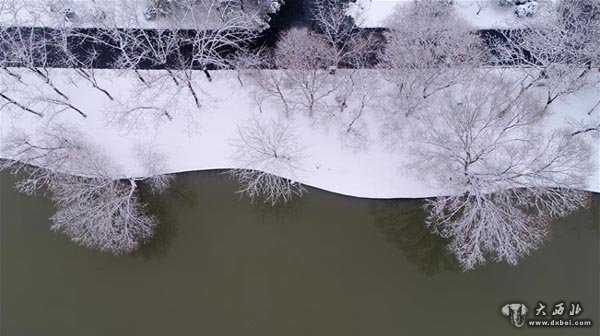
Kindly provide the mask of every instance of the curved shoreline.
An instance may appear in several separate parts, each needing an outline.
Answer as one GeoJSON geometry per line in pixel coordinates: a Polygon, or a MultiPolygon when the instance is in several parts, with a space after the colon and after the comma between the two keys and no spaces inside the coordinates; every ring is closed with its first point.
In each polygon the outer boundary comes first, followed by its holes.
{"type": "MultiPolygon", "coordinates": [[[[348,193],[340,192],[334,189],[330,189],[298,181],[305,186],[322,191],[346,197],[370,200],[420,200],[444,196],[448,196],[451,194],[446,194],[440,193],[421,196],[392,196],[388,197],[376,196],[372,196],[348,193]]],[[[205,169],[178,171],[171,172],[168,174],[179,175],[201,173],[209,174],[212,173],[226,177],[226,172],[234,168],[207,168],[205,169]]],[[[577,190],[589,192],[595,194],[600,195],[600,190],[584,189],[575,189],[577,190]]]]}

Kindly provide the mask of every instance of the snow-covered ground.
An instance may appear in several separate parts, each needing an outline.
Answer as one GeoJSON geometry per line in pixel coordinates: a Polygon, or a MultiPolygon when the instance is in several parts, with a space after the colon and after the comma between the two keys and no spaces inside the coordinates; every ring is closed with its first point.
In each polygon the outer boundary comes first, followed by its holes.
{"type": "MultiPolygon", "coordinates": [[[[185,111],[184,105],[170,105],[173,120],[151,118],[147,120],[115,119],[116,111],[125,109],[124,105],[145,99],[136,88],[142,84],[133,74],[112,70],[97,70],[98,83],[115,95],[115,102],[109,100],[107,96],[83,82],[71,83],[72,69],[53,69],[53,78],[56,85],[70,97],[72,103],[89,115],[86,119],[72,111],[63,111],[54,116],[48,114],[40,118],[11,106],[5,106],[1,113],[0,139],[4,139],[16,130],[31,134],[37,134],[50,123],[70,125],[81,132],[119,165],[124,176],[141,176],[144,171],[135,153],[140,146],[148,146],[167,157],[167,172],[177,172],[238,167],[232,158],[234,148],[232,141],[238,133],[238,125],[246,125],[253,117],[263,120],[276,119],[281,113],[272,104],[264,104],[260,113],[248,80],[241,85],[236,71],[212,71],[213,82],[208,82],[201,72],[195,74],[195,86],[199,92],[203,92],[202,111],[185,111]],[[195,115],[194,120],[190,120],[189,115],[195,115]]],[[[361,197],[378,198],[416,198],[443,194],[444,190],[436,188],[402,168],[403,164],[413,159],[401,147],[392,150],[381,141],[379,112],[376,108],[366,109],[363,117],[367,138],[364,148],[349,146],[336,126],[326,127],[304,118],[292,118],[290,122],[303,148],[301,169],[295,177],[302,183],[338,193],[361,197]]],[[[597,118],[599,110],[589,118],[586,113],[600,98],[600,90],[594,89],[560,100],[551,105],[551,127],[565,126],[575,119],[597,118]]],[[[600,192],[600,174],[596,172],[589,178],[587,190],[600,192]]],[[[13,91],[23,99],[36,99],[31,93],[41,88],[28,87],[25,91],[13,91]]],[[[11,69],[16,72],[21,72],[25,81],[29,75],[25,69],[11,69]]],[[[598,163],[598,144],[596,140],[594,157],[598,163]]],[[[155,71],[142,71],[143,76],[151,77],[155,71]]]]}
{"type": "Polygon", "coordinates": [[[185,10],[175,7],[172,14],[168,18],[159,16],[152,20],[147,20],[144,13],[148,7],[148,0],[1,0],[0,5],[0,24],[13,26],[36,27],[100,28],[107,27],[111,28],[186,29],[219,29],[224,27],[224,21],[228,21],[228,25],[251,25],[256,25],[257,29],[262,19],[258,7],[251,3],[244,7],[243,15],[238,15],[233,21],[231,17],[224,16],[224,9],[219,7],[217,1],[196,2],[192,10],[185,10]],[[72,14],[68,19],[65,14],[66,9],[72,14]]]}
{"type": "MultiPolygon", "coordinates": [[[[496,0],[454,0],[454,6],[458,14],[475,27],[482,29],[505,28],[516,28],[528,18],[519,18],[514,14],[515,6],[499,6],[496,0]]],[[[409,5],[414,0],[358,0],[355,6],[351,8],[352,15],[356,17],[357,24],[362,27],[386,27],[386,20],[390,14],[394,12],[396,5],[405,6],[409,5]]],[[[544,0],[539,2],[540,6],[539,10],[557,0],[544,0]]]]}
{"type": "MultiPolygon", "coordinates": [[[[159,18],[151,21],[144,19],[144,11],[147,7],[147,0],[1,0],[0,5],[0,23],[9,25],[47,27],[112,27],[171,28],[175,26],[180,29],[191,28],[200,28],[204,29],[217,28],[222,25],[221,12],[216,6],[206,6],[198,5],[195,13],[176,11],[172,15],[177,19],[169,18],[159,18]],[[72,19],[66,21],[64,13],[57,11],[51,12],[50,8],[70,8],[74,14],[72,19]]],[[[514,6],[499,6],[496,0],[455,0],[453,5],[459,14],[475,27],[483,29],[494,28],[518,27],[520,23],[527,19],[515,17],[514,6]]],[[[357,23],[362,27],[386,27],[385,19],[393,12],[396,5],[407,5],[414,0],[359,0],[350,8],[350,13],[357,18],[357,23]]],[[[259,22],[257,14],[258,9],[252,7],[253,2],[248,2],[244,8],[248,20],[255,16],[259,22]]],[[[539,10],[557,0],[539,0],[539,10]]],[[[214,4],[208,0],[207,4],[214,4]]]]}

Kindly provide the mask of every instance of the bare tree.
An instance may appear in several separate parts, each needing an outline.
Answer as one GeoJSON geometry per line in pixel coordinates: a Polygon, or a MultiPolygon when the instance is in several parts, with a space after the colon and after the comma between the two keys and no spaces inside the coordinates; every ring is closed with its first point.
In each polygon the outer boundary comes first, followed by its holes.
{"type": "Polygon", "coordinates": [[[330,68],[335,65],[337,50],[315,33],[305,28],[292,28],[282,34],[277,44],[272,56],[268,56],[267,64],[276,69],[272,71],[253,71],[252,75],[256,83],[265,93],[281,103],[284,107],[287,116],[296,111],[305,111],[309,117],[314,116],[315,112],[322,110],[337,88],[337,78],[329,72],[330,68]]]}
{"type": "Polygon", "coordinates": [[[327,70],[334,65],[332,56],[336,53],[335,49],[306,28],[293,28],[283,34],[277,44],[274,55],[275,64],[278,68],[283,69],[284,81],[291,90],[288,94],[292,103],[300,106],[307,111],[309,116],[313,116],[319,104],[332,94],[336,88],[334,77],[329,74],[327,70]]]}
{"type": "Polygon", "coordinates": [[[276,13],[283,4],[283,0],[125,0],[113,2],[100,0],[79,1],[69,0],[3,0],[0,7],[2,11],[4,20],[10,25],[17,23],[23,26],[48,27],[100,28],[105,27],[156,29],[162,29],[175,25],[182,29],[196,29],[195,25],[200,22],[208,29],[215,29],[220,23],[242,17],[252,25],[252,29],[260,31],[269,28],[270,15],[276,13]]]}
{"type": "Polygon", "coordinates": [[[0,169],[9,169],[15,174],[20,174],[25,177],[17,183],[17,190],[29,194],[44,188],[49,191],[57,209],[56,213],[51,217],[53,230],[63,232],[75,242],[83,246],[115,254],[129,253],[135,250],[144,242],[151,238],[158,223],[158,219],[148,213],[146,207],[137,194],[139,181],[147,181],[158,190],[164,190],[168,184],[169,178],[156,175],[142,178],[124,178],[108,157],[92,145],[84,141],[81,134],[57,125],[39,133],[34,137],[23,134],[14,133],[3,140],[2,149],[3,154],[7,159],[3,160],[0,169]]]}
{"type": "MultiPolygon", "coordinates": [[[[51,92],[41,89],[35,99],[61,110],[73,110],[83,117],[88,117],[80,108],[76,107],[64,91],[55,82],[53,76],[54,71],[50,67],[50,59],[63,57],[62,50],[59,46],[60,42],[60,34],[53,31],[33,28],[13,27],[0,27],[0,49],[4,50],[0,54],[0,65],[9,76],[15,81],[15,85],[29,85],[36,80],[42,83],[51,92]],[[29,80],[25,80],[23,75],[10,67],[20,67],[29,71],[33,76],[28,76],[29,80]]],[[[29,104],[21,101],[21,97],[14,96],[9,98],[5,93],[3,99],[25,111],[29,104]]],[[[31,100],[32,96],[30,92],[25,96],[27,100],[31,100]]]]}
{"type": "Polygon", "coordinates": [[[459,84],[464,74],[470,70],[481,65],[483,58],[483,50],[482,43],[476,31],[455,13],[453,6],[449,5],[444,1],[415,1],[408,5],[398,5],[388,20],[389,31],[386,35],[386,46],[382,56],[383,77],[394,85],[394,90],[389,94],[393,97],[392,102],[407,115],[421,108],[429,97],[439,91],[459,84]]]}
{"type": "Polygon", "coordinates": [[[137,186],[135,180],[122,181],[93,178],[86,178],[68,175],[64,175],[55,179],[49,187],[52,193],[52,199],[59,210],[51,217],[53,230],[62,232],[68,236],[75,242],[83,246],[115,254],[130,253],[134,251],[143,243],[152,237],[159,220],[146,214],[146,210],[135,193],[137,186]]]}
{"type": "Polygon", "coordinates": [[[373,33],[367,30],[359,29],[357,25],[363,21],[362,11],[356,5],[351,11],[350,2],[339,0],[317,0],[312,3],[311,17],[315,24],[315,28],[319,37],[335,48],[336,52],[334,61],[329,74],[334,75],[337,88],[333,94],[335,102],[327,104],[325,108],[328,112],[319,117],[321,124],[326,125],[333,123],[338,124],[340,137],[344,145],[357,150],[366,148],[368,140],[367,129],[364,116],[372,103],[374,92],[373,88],[377,86],[371,75],[361,69],[372,66],[376,59],[378,50],[382,41],[378,40],[373,33]],[[337,68],[345,68],[338,72],[337,68]],[[352,11],[352,15],[348,14],[352,11]]]}
{"type": "Polygon", "coordinates": [[[375,55],[373,51],[377,49],[376,40],[371,33],[365,31],[358,28],[355,22],[362,20],[361,13],[355,11],[353,16],[349,16],[349,9],[350,3],[342,0],[315,0],[311,7],[311,17],[315,24],[316,29],[320,37],[336,48],[337,52],[334,61],[336,67],[351,67],[355,68],[367,66],[369,62],[373,62],[375,55]]]}
{"type": "Polygon", "coordinates": [[[513,264],[539,246],[546,235],[549,218],[563,216],[587,204],[588,193],[577,190],[585,187],[588,175],[593,169],[590,161],[591,149],[588,143],[564,130],[540,131],[543,120],[543,106],[527,94],[518,96],[516,101],[509,101],[518,94],[510,83],[482,78],[470,85],[448,91],[432,111],[419,115],[413,134],[415,161],[411,167],[433,180],[450,195],[428,200],[426,207],[428,211],[427,225],[441,236],[451,239],[449,248],[465,270],[484,263],[488,257],[513,264]]]}
{"type": "MultiPolygon", "coordinates": [[[[208,13],[210,13],[203,21],[207,22],[206,18],[211,18],[223,22],[243,19],[252,25],[252,29],[259,31],[265,30],[269,27],[270,15],[278,12],[283,2],[282,0],[174,0],[150,0],[145,12],[145,19],[153,21],[159,18],[166,18],[162,21],[183,21],[189,20],[194,21],[194,17],[201,17],[208,13]]],[[[210,22],[214,26],[216,22],[210,22]]]]}
{"type": "MultiPolygon", "coordinates": [[[[363,118],[368,108],[372,103],[374,82],[370,74],[357,68],[366,64],[359,55],[364,51],[354,50],[349,46],[358,35],[353,31],[344,36],[345,41],[339,40],[340,45],[329,38],[337,38],[334,32],[330,31],[330,37],[312,31],[306,28],[293,28],[282,34],[272,54],[261,50],[256,53],[249,52],[240,54],[236,63],[246,68],[239,73],[250,78],[252,85],[251,90],[261,112],[264,101],[275,102],[288,118],[298,112],[303,112],[310,118],[314,125],[328,129],[332,126],[339,130],[342,141],[355,149],[364,148],[367,142],[366,125],[363,118]],[[337,70],[338,62],[344,62],[353,68],[337,70]]],[[[335,13],[329,13],[331,20],[349,20],[338,7],[335,13]]],[[[322,12],[313,14],[326,16],[326,12],[322,12]]],[[[353,30],[354,26],[350,25],[348,29],[353,30]]],[[[335,6],[342,6],[336,2],[335,6]]],[[[326,6],[322,2],[319,6],[326,6]]]]}
{"type": "Polygon", "coordinates": [[[455,8],[444,1],[415,1],[397,5],[388,22],[389,31],[385,34],[386,40],[385,48],[381,55],[380,73],[383,78],[379,103],[383,139],[388,147],[395,148],[403,144],[402,137],[406,135],[405,128],[411,128],[411,116],[426,110],[434,104],[436,98],[447,90],[453,89],[468,81],[473,73],[480,70],[485,54],[481,39],[476,31],[456,13],[455,8]]]}
{"type": "Polygon", "coordinates": [[[135,120],[141,114],[159,115],[170,120],[177,113],[186,115],[191,121],[195,120],[193,113],[201,110],[206,102],[214,99],[198,85],[198,80],[205,77],[209,81],[213,81],[208,69],[229,67],[227,53],[242,49],[259,34],[255,14],[234,6],[234,4],[216,0],[183,0],[170,2],[173,12],[168,22],[168,29],[148,31],[144,30],[111,30],[112,37],[108,39],[121,53],[119,61],[128,68],[134,70],[136,75],[147,88],[141,87],[137,91],[147,90],[139,93],[139,104],[126,103],[126,108],[116,110],[123,112],[116,117],[133,116],[135,120]],[[137,70],[141,63],[164,70],[142,75],[142,71],[137,70]],[[191,29],[179,29],[180,25],[176,20],[186,22],[191,29]],[[161,97],[161,99],[145,99],[150,97],[161,97]],[[191,111],[188,105],[193,106],[196,111],[191,111]]]}
{"type": "MultiPolygon", "coordinates": [[[[258,14],[266,9],[266,1],[250,2],[245,10],[232,1],[212,0],[195,0],[149,1],[148,8],[152,8],[160,18],[154,17],[150,19],[151,23],[139,20],[139,8],[129,1],[125,1],[117,5],[121,12],[112,14],[117,18],[107,18],[97,23],[99,29],[85,30],[70,30],[62,27],[61,32],[68,34],[69,41],[92,43],[102,48],[107,48],[118,55],[114,62],[114,68],[130,70],[136,74],[137,78],[147,86],[151,84],[141,75],[140,68],[165,69],[168,75],[164,79],[173,81],[189,90],[197,107],[201,106],[201,92],[196,92],[191,82],[195,70],[202,70],[209,77],[208,68],[223,68],[228,66],[227,54],[242,48],[260,34],[261,20],[266,19],[258,14]],[[142,29],[149,25],[152,29],[142,29]]],[[[93,3],[89,7],[102,7],[101,3],[93,3]]]]}
{"type": "MultiPolygon", "coordinates": [[[[0,76],[3,84],[0,90],[0,110],[6,110],[10,113],[15,112],[25,112],[34,114],[40,117],[44,116],[53,117],[65,111],[72,111],[76,112],[83,117],[87,117],[87,113],[83,111],[72,102],[59,95],[51,88],[43,82],[34,74],[24,68],[17,67],[8,69],[19,78],[12,76],[0,76]]],[[[64,80],[68,77],[56,77],[61,79],[59,83],[61,88],[66,87],[64,80]]],[[[49,69],[49,73],[53,73],[55,69],[49,69]]]]}
{"type": "Polygon", "coordinates": [[[56,43],[57,36],[52,32],[40,29],[15,27],[0,27],[0,39],[3,51],[0,61],[3,68],[18,66],[29,70],[40,78],[43,82],[54,90],[60,96],[68,100],[68,98],[59,88],[55,86],[51,78],[48,68],[48,64],[56,43]]]}
{"type": "Polygon", "coordinates": [[[303,186],[295,180],[300,169],[300,162],[302,158],[302,149],[297,142],[295,135],[289,127],[281,122],[271,122],[267,124],[254,119],[250,125],[238,127],[238,136],[232,143],[235,149],[233,159],[236,164],[243,168],[230,171],[231,176],[238,180],[241,186],[239,192],[248,195],[251,199],[262,198],[264,202],[274,205],[280,202],[286,203],[296,196],[301,196],[305,190],[303,186]]]}
{"type": "Polygon", "coordinates": [[[161,70],[140,70],[139,74],[145,79],[145,83],[140,82],[132,87],[126,99],[117,99],[104,110],[109,122],[126,131],[148,130],[148,127],[157,127],[163,122],[181,118],[187,122],[188,131],[195,131],[198,124],[198,117],[202,107],[212,104],[215,100],[210,93],[205,91],[200,83],[204,78],[197,70],[185,70],[171,69],[171,71],[161,70]]]}
{"type": "Polygon", "coordinates": [[[247,77],[251,85],[250,89],[255,100],[261,112],[264,101],[274,101],[278,106],[277,110],[283,110],[285,116],[290,117],[296,110],[296,106],[292,102],[288,102],[288,92],[289,87],[286,83],[284,76],[276,70],[272,69],[274,66],[271,55],[267,55],[261,50],[256,53],[242,53],[236,57],[236,64],[247,66],[239,70],[238,75],[238,81],[243,84],[242,78],[247,77]],[[269,67],[263,69],[263,64],[269,67]]]}
{"type": "Polygon", "coordinates": [[[597,85],[600,81],[592,72],[594,66],[600,63],[600,3],[596,0],[588,0],[582,1],[562,0],[555,6],[548,4],[535,18],[523,23],[525,28],[504,33],[504,40],[497,43],[496,52],[501,63],[511,63],[519,65],[519,70],[525,74],[522,93],[538,85],[545,87],[546,95],[546,109],[559,97],[575,93],[587,88],[597,85]]]}

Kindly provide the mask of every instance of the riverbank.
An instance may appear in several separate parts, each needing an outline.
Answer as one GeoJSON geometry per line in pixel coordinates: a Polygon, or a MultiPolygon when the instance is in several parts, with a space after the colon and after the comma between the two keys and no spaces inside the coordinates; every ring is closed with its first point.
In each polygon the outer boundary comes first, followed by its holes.
{"type": "MultiPolygon", "coordinates": [[[[190,104],[183,91],[169,91],[167,84],[152,90],[139,89],[142,84],[133,74],[114,70],[96,70],[95,75],[99,85],[110,90],[114,100],[82,81],[73,82],[74,70],[62,69],[51,69],[55,84],[71,98],[71,103],[86,113],[87,119],[71,110],[46,114],[42,119],[8,104],[1,112],[1,139],[5,139],[16,131],[34,137],[42,135],[49,124],[58,124],[78,130],[83,135],[119,167],[120,177],[139,177],[145,173],[136,154],[140,147],[151,148],[163,157],[164,169],[159,173],[170,173],[200,170],[243,168],[233,158],[235,138],[238,134],[238,126],[246,125],[254,119],[267,121],[280,119],[282,113],[281,106],[263,101],[259,110],[257,91],[246,78],[238,79],[238,71],[212,71],[212,83],[207,80],[202,72],[194,73],[193,82],[198,92],[202,92],[200,111],[190,104]],[[163,104],[170,112],[172,121],[161,114],[147,112],[126,116],[122,113],[151,99],[157,100],[152,104],[163,104]]],[[[419,178],[411,172],[404,169],[405,164],[414,159],[403,146],[390,147],[380,136],[383,122],[377,102],[379,92],[372,92],[371,104],[360,117],[361,137],[348,136],[346,115],[331,119],[315,119],[299,115],[285,119],[302,149],[302,158],[295,176],[286,176],[307,185],[345,195],[370,198],[415,198],[445,195],[447,191],[419,178]]],[[[589,122],[598,118],[599,110],[588,116],[587,112],[600,98],[600,90],[594,88],[574,96],[568,96],[553,103],[548,111],[551,115],[547,123],[548,129],[568,127],[577,122],[589,122]]],[[[12,93],[21,99],[35,101],[34,88],[28,86],[12,93]]],[[[600,174],[596,171],[588,179],[586,190],[600,192],[600,174]]],[[[359,70],[364,75],[374,79],[377,70],[359,70]]],[[[22,69],[15,69],[27,82],[27,76],[35,76],[22,69]]],[[[594,147],[594,159],[598,159],[598,142],[589,138],[594,147]]],[[[140,71],[147,78],[157,75],[157,71],[140,71]]],[[[381,82],[374,82],[370,84],[376,91],[381,82]]],[[[39,84],[39,93],[49,89],[39,84]]]]}

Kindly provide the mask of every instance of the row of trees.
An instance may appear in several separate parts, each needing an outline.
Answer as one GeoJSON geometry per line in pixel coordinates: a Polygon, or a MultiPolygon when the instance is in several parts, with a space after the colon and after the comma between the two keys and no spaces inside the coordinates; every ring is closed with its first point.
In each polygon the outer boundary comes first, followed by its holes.
{"type": "MultiPolygon", "coordinates": [[[[539,246],[547,236],[549,221],[587,205],[587,193],[582,191],[593,168],[590,158],[592,151],[587,141],[578,135],[598,128],[547,130],[549,108],[561,97],[582,92],[598,86],[600,78],[596,73],[600,52],[599,6],[597,1],[577,2],[566,0],[527,23],[524,29],[506,32],[493,50],[485,50],[478,34],[458,16],[447,2],[420,1],[398,9],[389,18],[385,49],[381,55],[379,90],[382,104],[367,104],[367,109],[382,112],[384,137],[390,143],[412,153],[409,168],[451,195],[427,200],[427,227],[451,241],[449,247],[464,269],[471,269],[492,259],[513,264],[539,246]],[[510,67],[485,68],[483,62],[494,58],[499,66],[510,63],[510,67]]],[[[342,29],[342,43],[335,43],[331,37],[337,35],[326,29],[292,29],[281,36],[274,50],[259,59],[273,62],[279,71],[251,71],[249,76],[261,96],[257,99],[262,105],[266,96],[282,113],[284,120],[300,115],[319,121],[337,118],[347,110],[366,105],[362,95],[374,96],[351,79],[357,76],[354,70],[335,71],[344,55],[352,55],[352,60],[360,62],[370,57],[365,51],[372,40],[342,29]]],[[[278,158],[277,151],[260,151],[264,162],[278,158]]],[[[592,111],[574,111],[572,115],[591,113],[592,111]]],[[[276,186],[278,179],[269,182],[276,186]]]]}
{"type": "MultiPolygon", "coordinates": [[[[115,8],[96,2],[86,3],[54,0],[33,2],[12,0],[1,2],[0,11],[4,23],[0,28],[0,93],[1,109],[30,114],[52,121],[57,115],[71,111],[84,118],[88,117],[87,106],[76,106],[69,86],[86,85],[96,90],[111,104],[108,119],[125,127],[138,127],[149,120],[171,120],[179,114],[195,115],[203,106],[203,101],[212,99],[196,84],[197,69],[205,69],[201,76],[211,80],[207,67],[227,67],[231,62],[224,51],[234,52],[243,48],[267,27],[268,14],[278,11],[279,1],[254,0],[240,1],[205,0],[147,1],[144,20],[159,21],[155,23],[142,23],[137,1],[122,2],[115,8]],[[114,74],[134,77],[138,83],[128,97],[122,99],[119,90],[96,76],[98,64],[121,69],[114,74]],[[141,73],[138,68],[164,68],[169,63],[168,70],[141,73]],[[57,71],[56,66],[73,69],[73,71],[57,71]],[[131,102],[130,96],[138,98],[131,102]]],[[[42,189],[49,192],[57,210],[52,219],[52,229],[63,232],[74,241],[85,246],[116,254],[132,252],[153,235],[158,222],[139,196],[140,185],[159,193],[168,187],[172,176],[166,174],[165,159],[147,147],[138,150],[138,162],[144,169],[142,177],[126,177],[116,165],[92,143],[86,142],[83,134],[51,122],[31,136],[15,132],[2,138],[2,155],[7,158],[0,167],[23,177],[17,184],[18,191],[30,194],[42,189]]]]}
{"type": "MultiPolygon", "coordinates": [[[[101,3],[85,4],[67,1],[2,1],[0,12],[5,23],[0,27],[0,93],[1,109],[30,114],[52,121],[59,114],[73,112],[84,118],[89,117],[85,106],[76,106],[69,86],[86,85],[96,90],[111,104],[108,119],[127,128],[138,127],[149,120],[171,120],[183,113],[190,118],[203,107],[203,101],[212,99],[196,84],[197,69],[205,69],[201,76],[211,80],[207,67],[227,67],[231,62],[224,51],[233,52],[242,49],[267,27],[268,14],[278,11],[279,1],[234,1],[206,0],[148,1],[145,20],[160,20],[160,24],[140,22],[140,9],[136,1],[122,2],[115,13],[101,3]],[[115,74],[135,77],[138,84],[130,89],[135,100],[121,99],[120,90],[97,77],[97,66],[108,63],[119,70],[115,74]],[[139,67],[162,68],[168,64],[168,70],[141,73],[139,67]],[[56,66],[73,69],[73,71],[56,71],[56,66]],[[156,28],[148,30],[138,28],[148,26],[156,28]],[[51,28],[35,28],[49,24],[51,28]]],[[[148,148],[138,149],[138,162],[144,169],[142,177],[126,177],[116,165],[92,143],[85,142],[85,135],[51,122],[31,136],[15,132],[2,138],[2,155],[7,158],[0,167],[23,177],[17,184],[17,191],[29,194],[42,190],[49,192],[57,210],[52,219],[52,229],[62,232],[81,245],[116,254],[129,253],[151,238],[159,222],[139,196],[140,185],[159,193],[169,186],[172,176],[166,175],[165,158],[148,148]]]]}
{"type": "MultiPolygon", "coordinates": [[[[274,122],[260,117],[241,127],[232,142],[236,150],[233,159],[240,168],[230,173],[241,182],[241,192],[269,203],[286,202],[305,191],[298,182],[304,150],[290,125],[296,120],[307,120],[319,127],[334,129],[355,149],[365,148],[374,135],[365,119],[369,113],[380,116],[383,138],[394,149],[410,150],[414,163],[408,165],[451,195],[427,201],[428,227],[451,240],[450,248],[466,270],[485,262],[488,257],[513,263],[543,242],[550,218],[562,216],[586,204],[587,194],[576,190],[584,188],[590,169],[590,148],[581,134],[590,134],[594,129],[546,131],[545,122],[558,98],[597,86],[599,76],[593,72],[598,63],[600,32],[597,18],[600,12],[597,0],[576,1],[564,0],[537,19],[528,22],[528,29],[508,32],[492,51],[485,49],[475,31],[459,18],[448,1],[418,1],[398,9],[390,16],[385,47],[377,56],[372,50],[381,42],[357,29],[347,15],[347,4],[340,0],[318,0],[314,8],[315,29],[293,28],[281,35],[274,48],[249,52],[243,45],[255,34],[229,36],[230,29],[215,37],[205,29],[187,33],[174,29],[150,31],[114,29],[101,30],[107,36],[75,36],[83,43],[88,37],[119,51],[118,66],[136,78],[139,102],[116,102],[117,121],[138,123],[149,115],[168,120],[177,117],[174,112],[201,110],[204,94],[194,80],[197,64],[235,65],[240,71],[239,82],[252,91],[261,112],[265,103],[280,113],[274,122]],[[167,70],[145,73],[138,71],[140,62],[182,64],[167,70]],[[217,50],[221,42],[238,51],[236,59],[224,59],[217,50]],[[493,56],[499,65],[509,64],[517,66],[490,69],[482,65],[493,56]],[[191,60],[180,54],[182,39],[193,48],[191,60]],[[376,56],[383,60],[377,70],[361,70],[376,56]]],[[[56,217],[54,226],[77,238],[70,224],[87,232],[94,222],[103,223],[113,234],[128,233],[139,224],[135,242],[145,240],[153,225],[136,195],[137,179],[120,179],[119,174],[87,174],[85,170],[33,168],[29,185],[49,187],[58,205],[70,215],[56,217]],[[110,207],[116,211],[104,220],[84,221],[71,213],[86,206],[103,210],[110,199],[121,199],[128,208],[110,207]],[[103,189],[89,193],[82,187],[99,183],[103,189]]],[[[73,105],[42,62],[50,51],[69,52],[63,35],[42,38],[33,30],[3,30],[1,37],[11,48],[0,48],[7,55],[0,60],[5,74],[0,92],[6,106],[38,115],[72,110],[85,117],[84,108],[73,105]],[[35,77],[44,96],[18,101],[15,86],[27,91],[35,77]],[[14,70],[15,64],[26,70],[14,70]]],[[[52,142],[39,144],[22,140],[11,148],[17,161],[39,167],[53,167],[51,161],[37,161],[39,151],[62,147],[52,142]]],[[[73,64],[76,76],[112,101],[118,96],[94,78],[94,59],[101,54],[92,49],[89,62],[73,64]]],[[[83,244],[111,251],[128,251],[138,246],[103,248],[101,243],[88,240],[83,244]]],[[[112,244],[111,234],[97,234],[98,241],[112,244]]],[[[6,167],[22,169],[27,166],[9,162],[6,167]]],[[[85,158],[87,154],[75,150],[69,154],[85,158]]],[[[67,62],[74,58],[64,53],[67,62]]],[[[26,186],[23,191],[38,189],[26,186]]]]}
{"type": "MultiPolygon", "coordinates": [[[[67,12],[76,11],[66,2],[55,3],[46,1],[41,4],[30,4],[36,8],[17,8],[17,2],[3,4],[1,16],[5,19],[14,10],[14,21],[0,26],[0,68],[8,77],[4,78],[0,93],[3,101],[24,111],[35,114],[41,117],[48,112],[53,113],[69,110],[76,112],[83,117],[87,116],[84,107],[74,105],[68,95],[55,84],[57,80],[53,67],[74,68],[72,81],[85,83],[100,91],[110,100],[114,100],[113,88],[102,87],[96,78],[94,70],[99,64],[120,69],[122,73],[133,74],[146,89],[165,93],[157,101],[167,101],[167,106],[178,106],[173,97],[184,95],[191,100],[196,110],[201,109],[204,93],[198,91],[194,84],[195,70],[204,69],[204,76],[211,80],[207,67],[223,68],[229,66],[231,60],[227,55],[244,48],[260,34],[261,29],[256,22],[256,6],[268,6],[264,1],[250,1],[244,9],[235,7],[235,15],[222,15],[232,11],[233,4],[218,0],[169,0],[168,7],[178,14],[165,17],[160,28],[148,30],[140,28],[138,13],[134,10],[128,13],[118,13],[119,18],[105,17],[88,29],[74,28],[67,24],[44,28],[22,27],[22,25],[37,26],[36,22],[53,13],[66,12],[55,8],[70,8],[67,12]],[[19,101],[19,91],[28,91],[30,86],[45,86],[47,90],[41,90],[40,95],[19,101]],[[168,70],[150,78],[141,74],[140,68],[165,68],[168,63],[168,70]],[[25,68],[35,75],[24,78],[14,67],[25,68]],[[37,11],[34,16],[17,14],[28,11],[37,11]]],[[[128,103],[118,110],[125,115],[133,114],[131,120],[138,117],[140,109],[146,113],[150,112],[171,119],[171,114],[162,108],[149,108],[147,103],[133,105],[128,103]]],[[[102,6],[90,3],[86,10],[102,6]]]]}
{"type": "Polygon", "coordinates": [[[3,22],[13,26],[65,27],[94,28],[110,27],[163,29],[172,27],[175,21],[180,28],[187,29],[217,29],[224,23],[231,20],[243,20],[253,25],[254,29],[262,30],[269,27],[270,15],[278,12],[284,1],[278,0],[126,0],[116,2],[112,2],[93,0],[88,1],[68,0],[4,0],[0,7],[3,22]]]}

